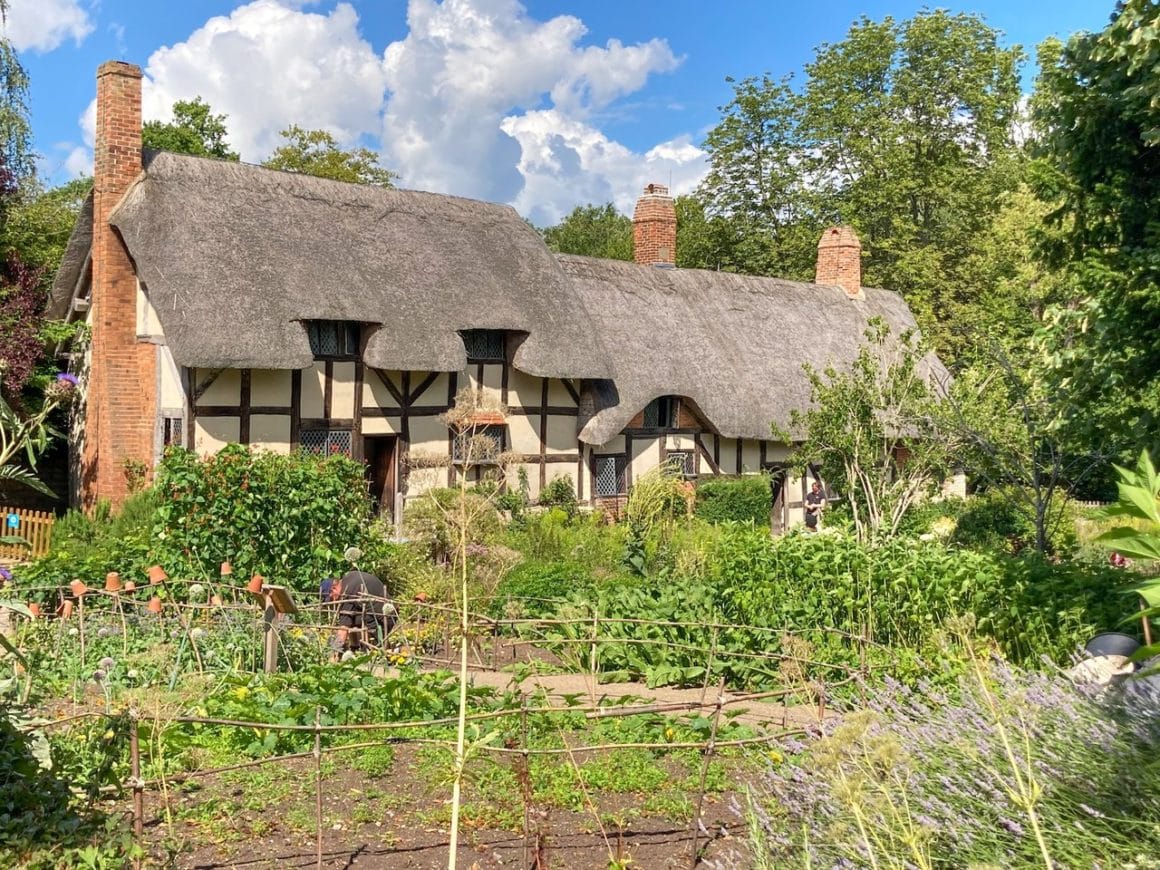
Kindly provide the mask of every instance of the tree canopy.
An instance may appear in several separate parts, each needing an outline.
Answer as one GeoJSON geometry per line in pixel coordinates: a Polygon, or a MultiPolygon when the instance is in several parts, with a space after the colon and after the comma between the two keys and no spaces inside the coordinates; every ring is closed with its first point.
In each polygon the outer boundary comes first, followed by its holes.
{"type": "Polygon", "coordinates": [[[631,220],[618,212],[611,202],[602,206],[592,205],[577,206],[559,224],[542,230],[545,241],[552,250],[562,253],[625,260],[633,260],[633,228],[631,220]]]}
{"type": "Polygon", "coordinates": [[[155,121],[145,122],[142,129],[142,142],[144,147],[178,153],[237,161],[240,155],[230,150],[227,140],[226,115],[214,114],[209,104],[199,96],[190,101],[176,101],[173,106],[173,120],[167,123],[155,121]]]}
{"type": "Polygon", "coordinates": [[[1038,194],[1050,208],[1047,228],[1039,235],[1040,251],[1048,265],[1062,271],[1070,297],[1047,312],[1048,338],[1042,346],[1055,389],[1070,397],[1073,411],[1067,425],[1080,443],[1109,446],[1129,461],[1141,446],[1160,445],[1160,245],[1160,15],[1160,6],[1150,0],[1126,0],[1103,32],[1074,35],[1065,45],[1050,40],[1040,49],[1041,69],[1033,105],[1038,139],[1032,177],[1038,194]]]}
{"type": "Polygon", "coordinates": [[[309,130],[293,125],[279,133],[286,142],[276,149],[262,165],[268,168],[300,173],[340,181],[392,188],[397,175],[381,165],[377,153],[362,146],[343,150],[331,134],[323,130],[309,130]]]}

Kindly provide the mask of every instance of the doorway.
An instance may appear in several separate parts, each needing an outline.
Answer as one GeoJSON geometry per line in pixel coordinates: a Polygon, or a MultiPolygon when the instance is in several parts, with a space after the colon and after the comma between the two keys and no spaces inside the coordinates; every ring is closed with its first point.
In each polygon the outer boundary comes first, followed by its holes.
{"type": "Polygon", "coordinates": [[[788,472],[788,466],[782,463],[767,463],[764,467],[765,473],[769,475],[771,490],[770,526],[772,536],[778,536],[784,533],[788,524],[788,509],[786,501],[788,472]]]}
{"type": "Polygon", "coordinates": [[[395,499],[397,488],[397,436],[364,436],[363,448],[369,492],[377,515],[394,519],[395,499]]]}

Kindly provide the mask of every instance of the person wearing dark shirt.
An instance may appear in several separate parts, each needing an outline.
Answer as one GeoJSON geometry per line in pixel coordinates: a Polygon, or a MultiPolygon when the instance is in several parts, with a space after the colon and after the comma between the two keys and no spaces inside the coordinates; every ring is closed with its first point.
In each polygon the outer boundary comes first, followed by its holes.
{"type": "Polygon", "coordinates": [[[805,498],[805,523],[808,530],[815,533],[818,529],[820,518],[827,504],[825,496],[818,481],[814,481],[811,488],[811,492],[805,498]]]}
{"type": "Polygon", "coordinates": [[[385,637],[394,627],[397,617],[395,608],[387,599],[385,585],[376,575],[367,572],[352,570],[333,583],[330,590],[330,599],[338,604],[338,623],[337,642],[340,647],[355,652],[372,649],[381,649],[385,637]]]}

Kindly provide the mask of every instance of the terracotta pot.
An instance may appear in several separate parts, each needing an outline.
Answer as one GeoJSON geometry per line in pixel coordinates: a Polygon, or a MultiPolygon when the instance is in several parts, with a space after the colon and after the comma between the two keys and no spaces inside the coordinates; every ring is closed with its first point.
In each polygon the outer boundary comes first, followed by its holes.
{"type": "Polygon", "coordinates": [[[77,597],[83,596],[88,590],[86,584],[79,579],[74,579],[70,584],[70,589],[73,595],[77,597]]]}
{"type": "Polygon", "coordinates": [[[66,619],[70,618],[73,612],[74,606],[74,602],[71,600],[66,600],[61,604],[60,614],[61,618],[66,619]]]}
{"type": "Polygon", "coordinates": [[[122,590],[123,585],[118,572],[110,572],[106,575],[105,586],[105,591],[112,593],[117,593],[122,590]]]}
{"type": "Polygon", "coordinates": [[[147,608],[150,613],[160,614],[162,610],[162,602],[161,598],[157,596],[153,596],[148,603],[147,608]]]}
{"type": "Polygon", "coordinates": [[[420,592],[415,595],[414,600],[419,603],[425,603],[429,600],[429,596],[424,592],[420,592]]]}
{"type": "Polygon", "coordinates": [[[148,574],[150,585],[156,585],[161,584],[164,580],[168,579],[168,575],[162,567],[158,565],[154,565],[149,570],[148,574]]]}
{"type": "Polygon", "coordinates": [[[130,593],[136,590],[136,585],[134,581],[126,581],[123,586],[123,592],[130,593]]]}
{"type": "Polygon", "coordinates": [[[28,609],[31,614],[32,618],[38,618],[41,614],[41,609],[39,603],[28,603],[28,609]]]}
{"type": "Polygon", "coordinates": [[[230,576],[233,572],[232,566],[229,561],[225,561],[221,563],[220,572],[221,576],[230,576]]]}
{"type": "Polygon", "coordinates": [[[247,589],[252,593],[257,594],[261,593],[264,583],[264,578],[262,575],[255,573],[252,577],[247,586],[247,589]]]}
{"type": "Polygon", "coordinates": [[[219,607],[223,606],[223,601],[220,595],[216,594],[213,594],[210,599],[211,606],[219,607]]]}

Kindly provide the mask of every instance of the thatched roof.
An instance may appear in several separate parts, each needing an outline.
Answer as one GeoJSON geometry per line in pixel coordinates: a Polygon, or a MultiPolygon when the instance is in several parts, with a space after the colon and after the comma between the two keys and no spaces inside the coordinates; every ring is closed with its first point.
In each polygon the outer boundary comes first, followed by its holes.
{"type": "MultiPolygon", "coordinates": [[[[870,318],[881,315],[896,333],[916,326],[900,295],[864,287],[864,299],[851,299],[839,288],[717,272],[644,266],[618,261],[552,254],[535,231],[507,206],[414,191],[389,191],[203,158],[146,152],[145,169],[109,218],[122,235],[178,365],[199,367],[306,368],[314,361],[302,320],[351,320],[373,325],[363,354],[367,364],[384,369],[459,371],[467,364],[459,329],[504,329],[528,334],[513,357],[516,367],[533,375],[586,379],[579,422],[583,442],[604,444],[653,398],[674,394],[689,399],[706,422],[725,437],[770,438],[770,422],[788,428],[790,410],[807,407],[810,388],[801,365],[841,364],[854,359],[870,318]]],[[[51,305],[53,316],[63,316],[86,262],[92,235],[91,197],[75,230],[56,280],[51,305]]],[[[928,376],[943,381],[947,372],[932,354],[923,362],[928,376]]]]}
{"type": "MultiPolygon", "coordinates": [[[[892,292],[864,287],[864,300],[851,299],[839,288],[719,272],[642,266],[627,262],[561,255],[559,261],[570,277],[613,355],[614,382],[595,385],[581,411],[581,439],[599,445],[614,436],[652,399],[670,394],[687,398],[719,433],[727,437],[770,438],[770,422],[788,428],[790,410],[807,408],[811,395],[802,363],[821,368],[854,360],[870,318],[880,315],[896,333],[916,326],[903,298],[892,292]]],[[[923,361],[926,374],[940,380],[947,373],[933,354],[923,361]]]]}
{"type": "Polygon", "coordinates": [[[611,374],[601,339],[559,265],[537,234],[511,207],[441,195],[355,185],[216,160],[147,151],[144,170],[109,218],[123,237],[177,363],[190,367],[305,368],[313,359],[302,320],[351,320],[375,325],[365,345],[364,361],[381,369],[460,371],[467,362],[459,330],[473,328],[510,330],[529,334],[515,352],[514,365],[531,374],[562,377],[602,377],[611,374]]]}
{"type": "Polygon", "coordinates": [[[91,189],[83,204],[55,277],[47,308],[47,316],[52,319],[63,319],[67,315],[74,290],[90,257],[92,237],[93,207],[93,193],[91,189]]]}

